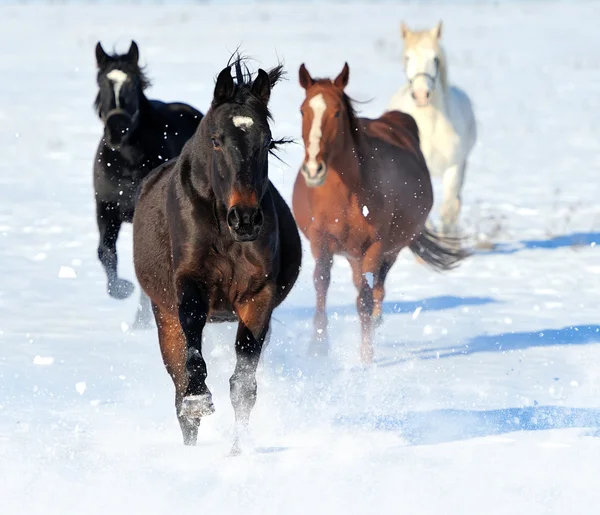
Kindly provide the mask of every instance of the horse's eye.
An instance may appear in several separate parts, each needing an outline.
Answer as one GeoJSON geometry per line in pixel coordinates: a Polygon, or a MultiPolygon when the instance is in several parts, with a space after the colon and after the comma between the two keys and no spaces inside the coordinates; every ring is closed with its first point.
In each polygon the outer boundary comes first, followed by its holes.
{"type": "Polygon", "coordinates": [[[216,149],[220,149],[220,143],[217,138],[213,137],[212,136],[211,140],[214,148],[216,149]]]}
{"type": "Polygon", "coordinates": [[[334,115],[337,118],[339,118],[340,114],[340,110],[337,110],[334,115]]]}

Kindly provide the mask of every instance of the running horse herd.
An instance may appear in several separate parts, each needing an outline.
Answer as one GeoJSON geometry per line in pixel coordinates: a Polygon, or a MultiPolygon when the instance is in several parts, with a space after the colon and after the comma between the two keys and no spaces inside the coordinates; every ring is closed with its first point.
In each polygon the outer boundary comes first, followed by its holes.
{"type": "Polygon", "coordinates": [[[350,73],[348,63],[334,79],[313,78],[304,64],[299,69],[299,83],[306,93],[301,108],[305,155],[293,189],[293,213],[268,177],[269,156],[287,141],[273,139],[269,100],[284,71],[281,66],[251,74],[244,59],[236,54],[217,76],[211,105],[205,115],[188,105],[147,99],[144,92],[150,84],[139,65],[139,48],[134,41],[126,54],[107,54],[99,42],[96,47],[98,93],[95,106],[105,128],[93,166],[99,236],[98,256],[106,272],[108,294],[118,299],[132,295],[134,284],[118,276],[116,242],[122,222],[133,222],[134,267],[142,290],[135,326],[148,328],[154,315],[164,364],[176,387],[175,405],[185,444],[195,445],[201,419],[214,411],[211,393],[206,384],[207,368],[202,352],[202,335],[206,322],[238,322],[235,344],[236,366],[229,385],[237,426],[232,454],[241,452],[240,437],[246,430],[257,395],[256,368],[269,333],[272,311],[287,298],[298,277],[302,260],[301,231],[308,239],[315,262],[316,310],[314,320],[313,349],[328,349],[326,301],[334,255],[342,255],[349,260],[358,294],[356,305],[361,325],[360,356],[364,364],[373,362],[373,330],[381,320],[386,278],[402,249],[408,247],[420,260],[438,270],[450,269],[467,256],[457,235],[457,222],[467,157],[475,141],[475,124],[470,102],[462,91],[447,85],[447,65],[440,44],[441,24],[431,30],[411,31],[403,24],[405,70],[409,81],[393,99],[389,110],[377,119],[358,118],[346,90],[350,73]],[[427,221],[434,202],[430,171],[443,176],[442,229],[438,235],[427,221]]]}

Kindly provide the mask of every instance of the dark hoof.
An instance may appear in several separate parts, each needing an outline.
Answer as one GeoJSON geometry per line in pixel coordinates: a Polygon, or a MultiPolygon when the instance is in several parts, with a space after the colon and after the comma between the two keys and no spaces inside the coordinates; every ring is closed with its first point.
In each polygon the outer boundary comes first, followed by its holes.
{"type": "Polygon", "coordinates": [[[193,395],[184,397],[179,415],[188,419],[199,419],[205,416],[211,415],[215,410],[212,400],[211,394],[204,394],[200,395],[193,395]]]}
{"type": "Polygon", "coordinates": [[[112,297],[116,299],[124,299],[129,297],[133,292],[135,288],[133,283],[127,280],[118,278],[114,280],[109,282],[107,288],[108,294],[112,297]]]}

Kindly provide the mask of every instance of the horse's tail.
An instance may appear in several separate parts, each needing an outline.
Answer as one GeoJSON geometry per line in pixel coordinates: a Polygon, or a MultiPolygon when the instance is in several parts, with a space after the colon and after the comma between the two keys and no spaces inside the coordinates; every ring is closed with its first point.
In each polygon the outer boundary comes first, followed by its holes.
{"type": "Polygon", "coordinates": [[[457,266],[462,260],[471,255],[471,253],[461,247],[461,239],[437,235],[425,228],[420,235],[409,245],[410,250],[427,264],[437,271],[444,271],[449,270],[457,266]]]}

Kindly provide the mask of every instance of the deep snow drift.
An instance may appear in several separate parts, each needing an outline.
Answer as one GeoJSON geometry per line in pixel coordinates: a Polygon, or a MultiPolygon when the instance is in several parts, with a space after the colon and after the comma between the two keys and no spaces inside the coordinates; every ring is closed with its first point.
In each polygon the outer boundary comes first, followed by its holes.
{"type": "MultiPolygon", "coordinates": [[[[597,50],[597,4],[426,4],[421,5],[163,6],[0,7],[0,146],[0,510],[3,514],[160,513],[184,510],[242,513],[581,514],[596,513],[600,495],[596,485],[600,463],[600,326],[598,315],[600,218],[598,172],[600,165],[600,60],[597,50]],[[173,408],[173,387],[161,363],[155,332],[129,333],[138,295],[120,302],[106,296],[103,271],[97,260],[91,166],[101,126],[91,107],[95,92],[94,43],[125,50],[135,37],[154,84],[149,93],[155,98],[186,101],[205,111],[212,94],[213,78],[238,45],[267,68],[283,58],[290,78],[273,90],[274,136],[300,137],[298,66],[304,61],[314,76],[335,76],[347,60],[351,66],[350,91],[365,116],[379,115],[401,82],[399,20],[417,28],[443,19],[450,77],[473,97],[481,135],[470,163],[464,195],[464,228],[502,243],[492,252],[481,252],[451,274],[438,275],[402,255],[388,278],[385,324],[377,331],[376,370],[358,372],[358,324],[349,267],[338,258],[328,302],[333,340],[330,358],[306,357],[313,310],[312,261],[306,243],[303,273],[288,301],[275,313],[273,336],[259,369],[259,398],[251,423],[254,453],[228,459],[233,415],[228,396],[228,378],[232,371],[234,326],[211,326],[204,346],[217,413],[203,422],[197,448],[183,448],[173,408]]],[[[303,149],[291,144],[282,156],[289,166],[272,162],[271,177],[288,200],[303,149]]],[[[119,246],[122,277],[133,278],[130,226],[122,234],[119,246]]]]}

